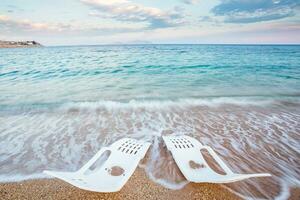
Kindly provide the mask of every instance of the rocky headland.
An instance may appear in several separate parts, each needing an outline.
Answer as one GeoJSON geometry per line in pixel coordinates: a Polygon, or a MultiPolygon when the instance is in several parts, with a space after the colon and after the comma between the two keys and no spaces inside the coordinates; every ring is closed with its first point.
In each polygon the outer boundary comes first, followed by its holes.
{"type": "Polygon", "coordinates": [[[0,48],[22,48],[37,47],[41,47],[43,46],[39,43],[35,41],[6,41],[0,40],[0,48]]]}

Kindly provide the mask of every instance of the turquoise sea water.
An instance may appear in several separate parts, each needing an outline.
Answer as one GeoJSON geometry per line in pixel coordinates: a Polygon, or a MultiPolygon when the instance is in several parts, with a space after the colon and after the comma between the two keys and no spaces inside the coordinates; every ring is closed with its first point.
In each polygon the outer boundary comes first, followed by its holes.
{"type": "Polygon", "coordinates": [[[40,104],[108,100],[116,101],[145,100],[175,100],[181,98],[226,97],[264,97],[268,98],[285,97],[300,97],[300,46],[259,46],[195,45],[139,45],[135,46],[98,46],[76,47],[56,47],[32,49],[0,49],[0,88],[1,94],[0,101],[1,105],[40,104]]]}
{"type": "Polygon", "coordinates": [[[176,189],[183,187],[187,182],[180,174],[170,154],[162,153],[166,151],[161,139],[162,134],[191,135],[205,144],[213,147],[217,152],[235,172],[269,172],[273,174],[272,178],[248,180],[237,184],[228,184],[223,186],[244,197],[274,198],[287,199],[291,188],[300,187],[300,166],[300,46],[267,45],[120,45],[103,46],[50,47],[25,49],[0,49],[0,182],[23,180],[30,178],[46,177],[41,173],[44,169],[67,170],[76,170],[103,146],[108,145],[121,137],[130,137],[151,141],[153,144],[147,155],[147,163],[142,166],[152,180],[166,187],[176,189]]]}

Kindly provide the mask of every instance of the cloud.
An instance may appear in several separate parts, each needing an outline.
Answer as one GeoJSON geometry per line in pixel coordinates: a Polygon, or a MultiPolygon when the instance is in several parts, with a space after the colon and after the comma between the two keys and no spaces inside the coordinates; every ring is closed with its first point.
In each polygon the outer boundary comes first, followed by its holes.
{"type": "Polygon", "coordinates": [[[39,23],[33,22],[29,20],[20,20],[12,19],[9,17],[4,15],[0,15],[0,26],[1,32],[14,35],[22,35],[27,34],[31,35],[32,33],[44,35],[57,35],[61,34],[68,35],[105,35],[114,33],[114,34],[122,32],[135,32],[140,30],[140,27],[133,26],[127,25],[99,25],[95,24],[93,25],[89,25],[78,23],[39,23]]]}
{"type": "MultiPolygon", "coordinates": [[[[60,28],[56,25],[51,25],[44,23],[35,23],[28,20],[16,20],[12,19],[7,16],[3,15],[0,15],[0,29],[5,32],[15,31],[25,31],[32,32],[30,31],[48,30],[57,30],[60,28]]],[[[63,28],[62,26],[61,28],[63,28]]]]}
{"type": "Polygon", "coordinates": [[[237,13],[234,15],[229,15],[224,21],[224,22],[233,23],[251,23],[263,21],[268,21],[280,19],[288,17],[295,15],[294,14],[292,10],[287,8],[282,8],[276,9],[278,8],[269,10],[266,11],[262,10],[258,10],[252,13],[246,12],[241,12],[237,13]]]}
{"type": "Polygon", "coordinates": [[[195,5],[199,3],[199,0],[181,0],[184,4],[195,5]]]}
{"type": "Polygon", "coordinates": [[[288,17],[295,15],[295,11],[300,5],[300,0],[223,0],[220,4],[214,7],[211,11],[215,16],[221,16],[225,17],[224,22],[231,23],[251,23],[263,21],[267,21],[280,19],[288,17]]]}
{"type": "Polygon", "coordinates": [[[138,4],[132,2],[127,0],[109,0],[111,1],[103,0],[81,0],[81,1],[95,10],[91,14],[91,15],[100,17],[105,18],[111,18],[117,21],[122,21],[138,23],[147,23],[147,28],[151,29],[171,27],[182,25],[184,16],[180,11],[176,9],[171,11],[164,11],[160,9],[152,7],[148,7],[138,4]]]}

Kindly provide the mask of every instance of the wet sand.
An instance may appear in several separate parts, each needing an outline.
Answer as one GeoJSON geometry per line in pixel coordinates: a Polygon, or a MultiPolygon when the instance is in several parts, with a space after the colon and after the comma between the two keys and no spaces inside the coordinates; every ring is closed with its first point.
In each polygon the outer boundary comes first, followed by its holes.
{"type": "Polygon", "coordinates": [[[57,179],[48,179],[30,180],[17,183],[8,183],[0,184],[0,196],[2,200],[11,199],[23,199],[21,200],[30,199],[35,200],[46,199],[123,199],[141,199],[145,199],[149,200],[154,199],[174,200],[193,199],[218,199],[222,200],[231,199],[241,199],[217,184],[198,184],[190,183],[180,190],[173,190],[167,189],[153,182],[148,178],[146,176],[145,172],[141,169],[137,169],[133,175],[119,193],[98,193],[85,191],[77,188],[57,179]]]}

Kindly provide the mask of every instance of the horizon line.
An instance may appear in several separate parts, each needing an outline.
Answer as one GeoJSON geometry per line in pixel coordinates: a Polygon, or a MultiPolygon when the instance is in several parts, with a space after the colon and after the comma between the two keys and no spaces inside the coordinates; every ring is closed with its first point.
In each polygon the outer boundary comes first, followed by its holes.
{"type": "Polygon", "coordinates": [[[63,47],[82,46],[126,46],[145,45],[188,45],[220,45],[227,46],[225,45],[232,46],[230,45],[235,46],[233,45],[240,46],[273,46],[271,45],[278,46],[299,46],[300,44],[300,43],[126,43],[122,44],[114,43],[110,43],[106,44],[78,44],[60,45],[45,45],[41,44],[45,47],[63,47]]]}

